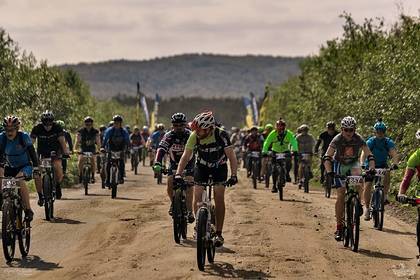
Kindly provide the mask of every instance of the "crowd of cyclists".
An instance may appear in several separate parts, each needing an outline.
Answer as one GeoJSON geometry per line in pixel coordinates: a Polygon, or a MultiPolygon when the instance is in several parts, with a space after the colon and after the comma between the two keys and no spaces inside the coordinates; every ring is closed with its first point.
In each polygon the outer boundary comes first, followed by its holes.
{"type": "MultiPolygon", "coordinates": [[[[386,134],[388,126],[380,119],[373,126],[375,134],[366,141],[357,132],[357,124],[355,118],[348,116],[342,119],[338,131],[334,122],[328,122],[324,130],[316,140],[309,132],[309,126],[303,123],[295,133],[287,127],[286,120],[279,118],[275,124],[267,124],[263,127],[254,127],[242,129],[233,126],[229,133],[216,120],[212,112],[207,111],[196,115],[190,123],[184,113],[174,113],[171,118],[171,129],[165,130],[164,124],[157,124],[152,134],[147,126],[131,128],[123,125],[123,116],[115,115],[109,124],[100,126],[96,130],[93,118],[88,116],[83,121],[84,126],[77,131],[74,146],[70,133],[66,131],[64,122],[56,120],[52,111],[46,111],[40,115],[40,123],[34,126],[30,133],[21,131],[21,122],[17,116],[4,117],[3,126],[4,131],[0,135],[0,178],[24,176],[29,180],[34,178],[39,206],[44,206],[44,196],[40,173],[40,159],[51,158],[55,174],[55,197],[61,200],[63,179],[67,166],[67,160],[73,152],[79,156],[79,183],[82,179],[82,154],[87,153],[97,154],[104,153],[108,156],[104,160],[99,157],[91,157],[92,170],[91,183],[95,182],[95,170],[98,174],[104,167],[106,172],[105,186],[110,187],[110,162],[111,152],[120,153],[122,158],[130,157],[135,146],[141,151],[141,158],[149,157],[151,166],[156,175],[164,171],[167,176],[167,198],[172,202],[174,187],[184,185],[188,182],[194,182],[187,190],[186,200],[189,223],[195,223],[195,215],[203,197],[203,185],[211,179],[214,183],[215,219],[215,244],[217,248],[224,244],[223,231],[225,215],[225,188],[238,183],[237,173],[241,166],[246,169],[247,176],[256,176],[260,182],[264,180],[272,183],[271,191],[275,193],[279,192],[279,186],[276,181],[282,179],[268,170],[278,154],[284,155],[285,168],[284,181],[292,183],[291,172],[293,176],[293,183],[301,187],[304,182],[303,162],[312,165],[313,157],[320,155],[320,183],[331,182],[336,188],[336,202],[335,206],[336,226],[334,237],[339,242],[343,237],[345,187],[336,175],[356,175],[365,174],[366,182],[358,187],[364,207],[364,220],[371,219],[369,205],[371,200],[372,182],[375,177],[375,169],[382,168],[397,169],[400,159],[394,141],[386,134]],[[250,155],[259,153],[257,174],[252,174],[250,155]]],[[[409,201],[405,193],[417,169],[417,175],[420,179],[420,149],[418,149],[409,157],[405,174],[400,186],[397,200],[403,203],[409,201]]],[[[29,191],[24,181],[20,181],[20,194],[24,203],[26,221],[31,221],[33,217],[29,197],[29,191]]],[[[123,184],[125,175],[125,160],[119,160],[118,184],[123,184]]],[[[390,170],[384,178],[385,199],[390,186],[390,170]]],[[[419,145],[420,141],[420,129],[415,136],[419,145]]],[[[172,216],[173,206],[171,202],[168,213],[172,216]]],[[[309,179],[313,177],[311,169],[309,179]]]]}

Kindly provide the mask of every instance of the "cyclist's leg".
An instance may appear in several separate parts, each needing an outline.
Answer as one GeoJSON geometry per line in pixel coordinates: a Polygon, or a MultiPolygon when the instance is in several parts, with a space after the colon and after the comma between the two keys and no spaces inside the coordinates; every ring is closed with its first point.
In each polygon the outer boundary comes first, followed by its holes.
{"type": "Polygon", "coordinates": [[[96,157],[94,156],[92,156],[91,160],[92,168],[91,173],[92,171],[92,177],[93,179],[95,175],[96,165],[96,157]]]}
{"type": "Polygon", "coordinates": [[[66,174],[67,170],[67,160],[68,159],[64,158],[62,160],[63,173],[66,174]]]}
{"type": "Polygon", "coordinates": [[[53,163],[55,174],[55,178],[57,183],[60,184],[63,180],[63,172],[61,159],[56,159],[52,161],[54,162],[53,163]]]}
{"type": "Polygon", "coordinates": [[[304,166],[303,161],[300,161],[298,165],[299,166],[298,171],[298,182],[301,183],[303,181],[304,177],[304,166]]]}
{"type": "Polygon", "coordinates": [[[82,177],[83,167],[83,155],[78,155],[78,167],[79,173],[78,171],[79,178],[79,182],[81,182],[80,178],[82,177]]]}
{"type": "Polygon", "coordinates": [[[123,152],[121,152],[121,156],[122,155],[119,161],[118,160],[119,164],[119,175],[118,173],[119,177],[119,180],[122,181],[124,176],[125,168],[125,163],[124,159],[125,153],[123,152]]]}
{"type": "Polygon", "coordinates": [[[387,171],[383,179],[384,193],[384,198],[386,202],[388,200],[387,197],[390,185],[390,171],[387,171]]]}
{"type": "Polygon", "coordinates": [[[261,161],[261,176],[265,176],[264,177],[266,176],[267,165],[268,159],[267,157],[263,157],[261,161]]]}
{"type": "Polygon", "coordinates": [[[324,184],[325,178],[325,168],[323,160],[321,159],[320,169],[321,175],[320,181],[322,185],[323,182],[324,184]]]}
{"type": "Polygon", "coordinates": [[[217,185],[215,186],[214,187],[214,192],[215,210],[216,232],[220,232],[221,233],[223,229],[224,220],[225,216],[225,201],[224,197],[225,191],[225,187],[222,185],[217,185]]]}
{"type": "MultiPolygon", "coordinates": [[[[20,192],[22,199],[24,205],[23,205],[25,210],[29,210],[31,209],[29,195],[29,191],[26,185],[26,182],[22,180],[23,181],[19,181],[20,191],[20,192]]],[[[25,166],[27,167],[23,167],[16,175],[14,173],[13,175],[17,176],[15,177],[19,177],[23,176],[28,177],[32,176],[32,167],[30,166],[25,166]]]]}
{"type": "Polygon", "coordinates": [[[290,156],[287,156],[285,161],[286,177],[286,181],[289,182],[291,181],[290,172],[292,168],[292,160],[290,156]]]}
{"type": "Polygon", "coordinates": [[[363,191],[363,195],[364,205],[368,208],[370,207],[370,203],[372,194],[372,182],[365,182],[364,184],[363,191]]]}
{"type": "MultiPolygon", "coordinates": [[[[197,164],[194,169],[194,182],[200,183],[204,183],[208,182],[209,176],[209,172],[208,168],[202,165],[198,164],[197,164]]],[[[194,186],[194,192],[193,209],[195,214],[197,213],[198,209],[198,204],[202,202],[202,197],[204,189],[200,186],[194,186]]]]}
{"type": "Polygon", "coordinates": [[[110,163],[111,159],[111,153],[108,153],[106,158],[106,162],[104,163],[106,168],[106,186],[109,186],[110,184],[110,177],[111,161],[110,163]]]}
{"type": "MultiPolygon", "coordinates": [[[[192,203],[193,199],[193,193],[194,195],[193,188],[189,186],[186,191],[186,203],[188,211],[193,211],[192,203]]],[[[187,176],[186,179],[187,182],[189,182],[193,181],[193,177],[191,176],[187,176]]]]}
{"type": "Polygon", "coordinates": [[[168,173],[167,180],[167,194],[171,202],[172,202],[173,198],[173,175],[169,175],[168,173]]]}
{"type": "Polygon", "coordinates": [[[302,177],[300,173],[301,171],[301,162],[297,156],[294,156],[293,159],[293,164],[294,178],[294,182],[297,183],[302,177]]]}
{"type": "MultiPolygon", "coordinates": [[[[335,185],[337,188],[337,195],[335,207],[336,223],[337,227],[337,231],[341,231],[343,228],[344,222],[345,200],[345,195],[346,189],[344,185],[342,185],[340,180],[336,179],[335,181],[335,185]]],[[[344,175],[347,173],[348,169],[336,162],[334,162],[334,171],[335,173],[340,175],[344,175]]],[[[337,237],[336,235],[336,240],[338,240],[337,237]]]]}

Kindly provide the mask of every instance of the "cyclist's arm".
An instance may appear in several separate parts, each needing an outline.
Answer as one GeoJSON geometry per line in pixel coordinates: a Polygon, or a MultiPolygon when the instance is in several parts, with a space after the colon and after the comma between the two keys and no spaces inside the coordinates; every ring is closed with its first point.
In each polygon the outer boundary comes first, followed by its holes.
{"type": "Polygon", "coordinates": [[[263,148],[263,153],[267,153],[270,147],[270,146],[275,138],[277,137],[277,135],[274,130],[268,135],[268,136],[266,140],[264,141],[263,148]]]}
{"type": "Polygon", "coordinates": [[[394,148],[393,148],[389,150],[389,156],[391,157],[392,161],[394,164],[398,164],[399,162],[399,156],[397,150],[394,148]]]}
{"type": "Polygon", "coordinates": [[[322,142],[321,135],[317,140],[316,144],[315,145],[314,152],[317,153],[318,153],[319,149],[319,147],[322,142]]]}
{"type": "Polygon", "coordinates": [[[231,173],[232,176],[236,176],[237,174],[237,168],[238,170],[237,163],[237,159],[233,149],[233,146],[229,146],[224,149],[224,151],[226,155],[229,160],[230,163],[231,173]]]}
{"type": "Polygon", "coordinates": [[[375,162],[374,157],[371,151],[368,146],[369,145],[364,144],[363,146],[362,144],[362,151],[368,159],[369,168],[372,169],[376,168],[375,167],[375,162]]]}
{"type": "Polygon", "coordinates": [[[79,150],[79,148],[81,144],[81,137],[80,133],[77,133],[76,137],[75,148],[78,152],[79,150]]]}
{"type": "Polygon", "coordinates": [[[104,134],[102,145],[101,148],[106,149],[108,145],[110,137],[110,133],[111,129],[107,129],[105,132],[105,136],[104,134]]]}
{"type": "Polygon", "coordinates": [[[73,143],[71,135],[69,132],[65,132],[65,137],[69,147],[70,151],[73,151],[73,143]]]}
{"type": "Polygon", "coordinates": [[[64,154],[67,155],[69,154],[69,151],[67,146],[66,143],[64,136],[60,136],[59,135],[58,140],[62,148],[64,154]]]}
{"type": "Polygon", "coordinates": [[[295,136],[294,137],[292,133],[287,133],[288,139],[291,146],[291,149],[293,152],[297,152],[298,150],[298,143],[295,136]]]}
{"type": "Polygon", "coordinates": [[[166,133],[163,138],[160,142],[158,147],[157,150],[155,158],[155,162],[162,163],[162,161],[165,155],[169,150],[172,145],[172,141],[170,137],[166,133]]]}
{"type": "Polygon", "coordinates": [[[100,134],[98,133],[97,132],[95,140],[96,144],[96,151],[97,153],[100,146],[101,148],[101,145],[100,134]]]}
{"type": "Polygon", "coordinates": [[[330,145],[327,150],[324,156],[325,162],[324,160],[324,165],[327,172],[331,172],[332,170],[332,162],[335,151],[335,148],[334,148],[330,145]]]}

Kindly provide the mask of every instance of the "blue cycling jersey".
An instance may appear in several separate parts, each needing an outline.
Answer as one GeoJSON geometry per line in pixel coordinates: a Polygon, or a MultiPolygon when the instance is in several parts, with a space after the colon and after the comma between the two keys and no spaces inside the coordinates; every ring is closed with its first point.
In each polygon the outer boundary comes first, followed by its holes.
{"type": "MultiPolygon", "coordinates": [[[[374,136],[370,138],[369,138],[366,143],[373,154],[375,158],[376,167],[379,168],[385,168],[387,167],[387,163],[389,156],[389,151],[394,148],[395,148],[395,144],[392,139],[388,138],[389,137],[379,138],[374,136]]],[[[367,167],[368,165],[367,159],[365,163],[367,167]]]]}
{"type": "Polygon", "coordinates": [[[104,140],[103,141],[103,145],[107,150],[116,151],[121,151],[125,149],[129,144],[129,135],[126,129],[122,128],[118,128],[110,127],[105,132],[104,140]]]}
{"type": "Polygon", "coordinates": [[[151,140],[151,143],[153,148],[156,149],[158,148],[160,142],[165,134],[165,133],[166,132],[157,130],[158,131],[152,132],[154,133],[150,136],[151,140]]]}
{"type": "Polygon", "coordinates": [[[6,143],[4,150],[5,157],[10,168],[18,168],[30,165],[30,158],[27,152],[28,147],[32,146],[32,142],[30,137],[28,133],[22,132],[22,138],[24,146],[23,147],[19,140],[19,134],[12,140],[8,139],[4,132],[0,134],[0,143],[6,143]],[[6,142],[5,140],[6,137],[6,142]]]}

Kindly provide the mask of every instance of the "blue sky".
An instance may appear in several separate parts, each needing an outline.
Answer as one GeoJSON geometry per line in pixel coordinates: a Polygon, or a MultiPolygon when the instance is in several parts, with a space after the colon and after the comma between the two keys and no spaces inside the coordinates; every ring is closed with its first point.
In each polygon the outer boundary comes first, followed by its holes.
{"type": "Polygon", "coordinates": [[[238,55],[245,54],[262,54],[296,56],[316,53],[322,43],[329,39],[340,36],[342,21],[338,16],[344,11],[350,12],[358,22],[365,18],[384,17],[389,27],[396,19],[402,6],[405,13],[418,16],[420,5],[418,0],[391,1],[387,0],[354,0],[350,1],[330,0],[315,1],[311,0],[178,0],[76,0],[69,1],[57,0],[0,0],[0,24],[19,44],[21,48],[33,52],[38,59],[47,59],[51,64],[100,61],[114,59],[148,59],[156,57],[185,53],[206,52],[238,55]]]}

